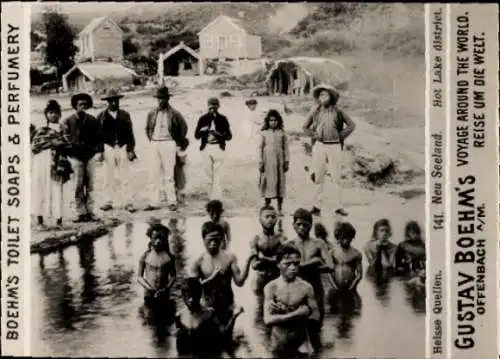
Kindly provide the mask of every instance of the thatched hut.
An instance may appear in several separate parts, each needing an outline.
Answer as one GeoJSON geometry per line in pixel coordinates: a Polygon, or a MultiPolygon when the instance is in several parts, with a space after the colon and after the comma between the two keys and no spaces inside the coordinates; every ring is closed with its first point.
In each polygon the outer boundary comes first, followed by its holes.
{"type": "Polygon", "coordinates": [[[266,81],[269,93],[272,95],[280,94],[285,95],[306,95],[310,93],[313,87],[321,83],[330,85],[335,87],[340,91],[346,91],[349,79],[349,74],[341,63],[331,59],[314,57],[293,57],[285,59],[279,60],[275,62],[268,72],[266,81]]]}

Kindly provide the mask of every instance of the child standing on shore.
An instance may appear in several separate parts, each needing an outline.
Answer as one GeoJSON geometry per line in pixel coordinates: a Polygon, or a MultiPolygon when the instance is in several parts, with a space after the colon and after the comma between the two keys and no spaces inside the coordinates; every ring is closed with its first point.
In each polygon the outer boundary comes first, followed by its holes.
{"type": "Polygon", "coordinates": [[[57,226],[62,226],[63,190],[63,186],[70,178],[72,171],[71,166],[64,154],[64,150],[69,145],[62,133],[59,121],[61,114],[61,108],[57,101],[53,100],[49,100],[44,111],[46,122],[45,126],[41,126],[33,130],[31,148],[33,156],[32,159],[32,167],[34,182],[34,190],[33,194],[38,226],[44,226],[44,220],[48,217],[56,218],[57,226]]]}
{"type": "Polygon", "coordinates": [[[264,120],[259,150],[260,158],[259,166],[260,178],[259,185],[262,197],[265,198],[265,205],[270,206],[272,198],[277,200],[278,215],[282,216],[282,206],[286,191],[286,173],[289,168],[289,153],[288,140],[284,130],[283,119],[277,110],[270,110],[264,120]]]}

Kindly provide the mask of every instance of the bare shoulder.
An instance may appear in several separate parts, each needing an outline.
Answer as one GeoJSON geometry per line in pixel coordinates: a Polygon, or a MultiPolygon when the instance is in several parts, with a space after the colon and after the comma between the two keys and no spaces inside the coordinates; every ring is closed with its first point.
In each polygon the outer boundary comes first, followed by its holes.
{"type": "Polygon", "coordinates": [[[266,284],[264,288],[264,294],[267,296],[274,294],[276,290],[278,284],[279,278],[275,279],[266,284]]]}
{"type": "Polygon", "coordinates": [[[221,226],[225,229],[229,228],[230,226],[229,222],[226,220],[222,219],[221,222],[221,226]]]}
{"type": "Polygon", "coordinates": [[[314,293],[314,290],[311,284],[304,280],[300,278],[297,278],[296,281],[296,288],[300,290],[304,293],[314,293]]]}
{"type": "Polygon", "coordinates": [[[355,258],[360,258],[361,260],[362,256],[362,252],[357,249],[353,247],[351,247],[352,257],[355,258]]]}

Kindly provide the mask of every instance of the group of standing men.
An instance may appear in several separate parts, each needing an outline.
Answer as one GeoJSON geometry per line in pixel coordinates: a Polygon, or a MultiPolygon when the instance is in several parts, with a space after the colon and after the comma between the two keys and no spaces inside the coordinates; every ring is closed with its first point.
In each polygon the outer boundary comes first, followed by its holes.
{"type": "MultiPolygon", "coordinates": [[[[120,99],[124,96],[115,89],[110,89],[102,100],[109,102],[107,108],[95,117],[86,111],[94,105],[90,94],[82,93],[72,96],[71,103],[76,112],[62,122],[62,130],[69,142],[71,149],[68,154],[74,177],[76,223],[97,220],[94,210],[94,192],[95,170],[97,162],[104,162],[105,196],[101,209],[105,211],[122,206],[131,213],[137,209],[130,203],[130,193],[126,190],[125,185],[129,176],[127,172],[127,162],[137,159],[135,151],[135,139],[131,117],[128,112],[120,108],[120,99]]],[[[150,143],[152,159],[156,172],[153,176],[154,190],[146,210],[158,209],[162,202],[167,202],[168,209],[175,211],[182,198],[182,191],[185,179],[183,168],[185,151],[190,142],[187,138],[188,125],[182,114],[171,106],[169,102],[171,96],[167,87],[161,86],[155,93],[158,103],[157,107],[148,112],[145,129],[146,135],[150,143]]],[[[201,140],[200,150],[204,156],[211,181],[211,198],[218,198],[222,193],[220,185],[220,167],[227,142],[232,138],[229,122],[226,117],[218,112],[220,105],[218,98],[211,98],[208,102],[208,112],[200,117],[195,132],[195,138],[201,140]]]]}
{"type": "MultiPolygon", "coordinates": [[[[74,173],[76,222],[82,222],[96,220],[94,209],[94,183],[96,162],[104,162],[105,196],[101,209],[107,211],[115,207],[123,207],[132,213],[136,210],[130,201],[130,193],[125,187],[128,177],[127,162],[136,160],[135,139],[131,117],[128,112],[120,108],[120,99],[124,96],[115,89],[110,89],[102,99],[108,102],[108,107],[95,117],[86,111],[93,106],[92,97],[84,92],[71,97],[71,103],[76,112],[62,122],[62,129],[70,143],[69,159],[74,173]]],[[[171,95],[167,87],[163,86],[156,90],[157,106],[147,114],[145,132],[150,144],[152,160],[157,173],[153,174],[154,190],[145,211],[159,208],[162,202],[166,202],[169,210],[175,211],[183,198],[185,151],[189,144],[187,137],[188,125],[182,114],[171,106],[169,102],[171,95]]],[[[323,186],[325,174],[329,172],[336,185],[335,199],[340,202],[340,167],[342,160],[343,141],[354,129],[354,124],[347,114],[336,107],[339,94],[334,88],[326,85],[319,85],[312,92],[318,104],[309,115],[303,128],[313,141],[313,162],[316,190],[313,212],[319,210],[324,191],[323,186]]],[[[225,157],[226,143],[232,139],[231,127],[227,118],[218,111],[221,102],[216,98],[209,98],[208,103],[208,111],[199,118],[194,134],[195,139],[200,140],[200,150],[203,156],[210,185],[209,195],[211,199],[222,199],[221,179],[221,165],[225,157]]],[[[254,98],[246,101],[248,131],[246,145],[257,155],[257,144],[262,122],[260,111],[256,110],[257,102],[254,98]]],[[[341,214],[346,214],[340,204],[336,211],[341,214]]]]}

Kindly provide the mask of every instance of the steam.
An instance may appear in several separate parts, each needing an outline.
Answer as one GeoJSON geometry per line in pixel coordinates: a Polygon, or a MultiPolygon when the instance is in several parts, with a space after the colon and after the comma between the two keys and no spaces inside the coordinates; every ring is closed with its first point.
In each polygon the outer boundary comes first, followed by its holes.
{"type": "Polygon", "coordinates": [[[284,33],[288,32],[294,28],[301,20],[309,14],[310,9],[308,5],[304,3],[284,3],[274,14],[269,17],[269,29],[274,32],[280,33],[284,33]]]}

